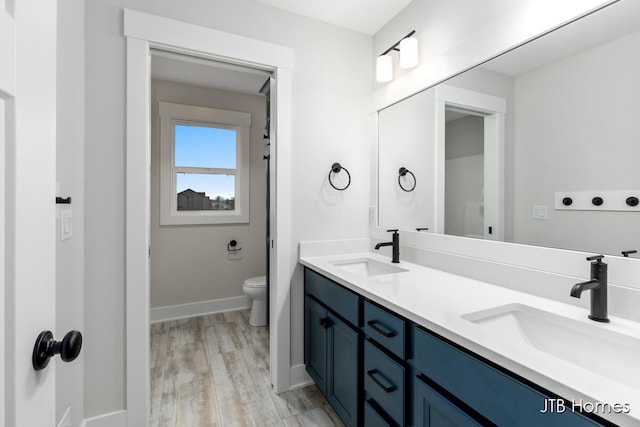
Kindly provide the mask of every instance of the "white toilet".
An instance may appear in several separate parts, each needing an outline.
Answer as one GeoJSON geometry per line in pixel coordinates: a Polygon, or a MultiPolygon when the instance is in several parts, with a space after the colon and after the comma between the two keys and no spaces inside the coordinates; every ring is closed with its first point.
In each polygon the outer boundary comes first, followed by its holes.
{"type": "Polygon", "coordinates": [[[243,291],[245,294],[253,299],[252,307],[249,322],[251,326],[266,326],[266,276],[260,276],[251,278],[244,281],[243,286],[243,291]]]}

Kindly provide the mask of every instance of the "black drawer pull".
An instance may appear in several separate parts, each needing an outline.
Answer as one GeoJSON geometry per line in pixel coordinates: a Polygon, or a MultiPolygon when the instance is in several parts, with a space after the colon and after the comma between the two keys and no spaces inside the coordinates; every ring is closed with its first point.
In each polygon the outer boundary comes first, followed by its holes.
{"type": "Polygon", "coordinates": [[[385,330],[376,325],[379,322],[375,320],[371,320],[367,322],[367,325],[371,327],[373,330],[387,338],[388,338],[392,337],[396,335],[396,332],[392,330],[385,330]]]}
{"type": "Polygon", "coordinates": [[[396,386],[392,384],[387,386],[382,383],[376,376],[377,375],[383,378],[384,378],[382,374],[380,374],[378,370],[374,369],[368,371],[367,374],[376,385],[377,385],[387,393],[389,393],[394,391],[398,388],[396,386]]]}
{"type": "Polygon", "coordinates": [[[320,318],[319,321],[320,325],[324,327],[326,329],[330,328],[333,324],[331,320],[327,317],[323,318],[320,318]]]}

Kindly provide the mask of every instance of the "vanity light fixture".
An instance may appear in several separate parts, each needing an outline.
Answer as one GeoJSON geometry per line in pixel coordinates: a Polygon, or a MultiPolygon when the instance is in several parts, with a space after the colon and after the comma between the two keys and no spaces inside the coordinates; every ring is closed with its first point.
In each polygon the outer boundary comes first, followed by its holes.
{"type": "Polygon", "coordinates": [[[390,53],[395,50],[400,52],[399,66],[403,68],[412,68],[418,65],[418,39],[412,36],[415,34],[415,29],[408,34],[380,55],[376,61],[376,80],[379,82],[387,82],[393,79],[393,60],[390,53]]]}

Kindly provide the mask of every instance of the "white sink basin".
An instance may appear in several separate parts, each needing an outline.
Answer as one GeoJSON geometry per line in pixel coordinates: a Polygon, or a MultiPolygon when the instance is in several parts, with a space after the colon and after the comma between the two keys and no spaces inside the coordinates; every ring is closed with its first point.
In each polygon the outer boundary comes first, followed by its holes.
{"type": "Polygon", "coordinates": [[[334,265],[348,272],[365,276],[375,276],[409,271],[405,269],[389,263],[385,263],[371,258],[357,258],[359,259],[341,260],[330,262],[334,265]]]}
{"type": "Polygon", "coordinates": [[[622,334],[608,330],[601,324],[582,322],[525,305],[517,304],[509,304],[463,315],[463,318],[489,330],[515,345],[524,344],[588,370],[592,372],[637,388],[640,383],[640,338],[622,334]]]}

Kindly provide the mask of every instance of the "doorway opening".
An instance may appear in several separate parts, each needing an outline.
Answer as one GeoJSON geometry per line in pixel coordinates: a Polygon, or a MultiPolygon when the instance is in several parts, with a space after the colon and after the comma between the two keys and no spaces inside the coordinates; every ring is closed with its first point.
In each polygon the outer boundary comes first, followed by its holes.
{"type": "Polygon", "coordinates": [[[434,230],[437,233],[496,240],[504,240],[504,150],[506,99],[455,87],[440,84],[436,89],[436,168],[434,216],[436,220],[434,230]]]}
{"type": "Polygon", "coordinates": [[[484,216],[485,197],[484,192],[484,132],[484,118],[485,114],[448,105],[445,114],[445,234],[450,235],[479,238],[484,238],[485,231],[484,216]]]}
{"type": "MultiPolygon", "coordinates": [[[[240,392],[231,378],[238,373],[238,361],[245,366],[240,370],[262,379],[251,388],[264,388],[263,393],[270,391],[269,364],[269,335],[267,330],[268,260],[269,212],[269,88],[272,75],[269,71],[156,49],[151,49],[151,67],[150,270],[151,411],[150,422],[185,423],[185,401],[198,409],[191,416],[201,416],[203,421],[229,417],[227,394],[240,392]]],[[[252,418],[259,419],[259,413],[246,413],[252,418]]]]}
{"type": "Polygon", "coordinates": [[[149,166],[151,149],[150,126],[150,51],[155,48],[234,65],[241,65],[272,72],[278,84],[271,89],[271,180],[271,230],[272,242],[270,262],[270,330],[269,337],[270,381],[276,394],[289,390],[291,373],[290,356],[290,283],[292,271],[291,254],[291,193],[290,188],[291,162],[291,78],[293,66],[293,51],[289,48],[212,29],[127,9],[124,14],[124,34],[127,44],[127,59],[126,210],[126,371],[127,425],[147,425],[149,420],[150,398],[149,394],[150,376],[149,306],[150,180],[149,166]]]}

